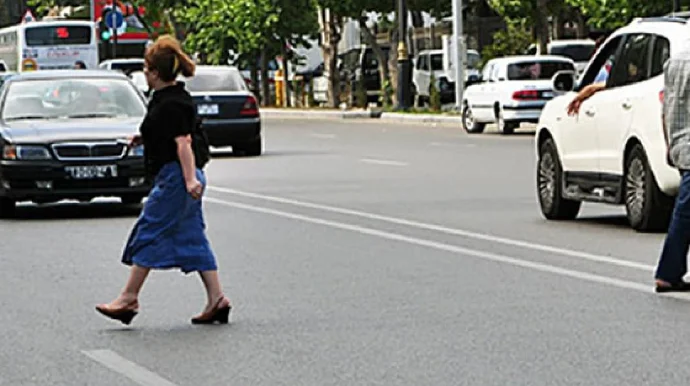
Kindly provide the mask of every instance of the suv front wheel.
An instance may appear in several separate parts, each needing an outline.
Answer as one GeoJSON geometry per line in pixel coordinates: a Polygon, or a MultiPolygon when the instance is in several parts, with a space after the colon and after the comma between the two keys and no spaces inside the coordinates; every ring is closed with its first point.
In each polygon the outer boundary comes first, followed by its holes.
{"type": "Polygon", "coordinates": [[[550,220],[571,220],[576,218],[580,210],[581,202],[563,198],[562,192],[563,180],[563,173],[554,141],[550,137],[539,147],[539,157],[537,171],[537,184],[539,203],[544,217],[550,220]]]}
{"type": "Polygon", "coordinates": [[[638,231],[663,231],[667,229],[674,205],[674,199],[661,191],[656,183],[653,173],[650,167],[643,147],[638,143],[630,152],[626,160],[625,168],[624,197],[627,217],[632,228],[638,231]]]}

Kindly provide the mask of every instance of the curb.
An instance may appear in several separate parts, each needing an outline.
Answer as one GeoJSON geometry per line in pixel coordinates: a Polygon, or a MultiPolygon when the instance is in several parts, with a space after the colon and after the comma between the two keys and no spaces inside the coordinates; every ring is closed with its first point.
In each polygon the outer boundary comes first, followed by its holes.
{"type": "Polygon", "coordinates": [[[338,119],[342,120],[349,119],[376,119],[382,122],[395,123],[439,124],[447,124],[458,125],[462,123],[462,118],[459,116],[428,114],[420,114],[388,113],[374,110],[358,111],[327,111],[309,110],[271,109],[261,109],[261,116],[268,118],[291,118],[314,119],[338,119]]]}
{"type": "Polygon", "coordinates": [[[382,115],[380,112],[372,111],[328,111],[306,110],[261,109],[261,117],[276,118],[294,118],[317,119],[367,119],[378,118],[382,115]]]}
{"type": "Polygon", "coordinates": [[[443,124],[461,124],[463,119],[459,116],[440,115],[424,114],[412,114],[390,113],[383,113],[381,116],[381,120],[386,122],[407,123],[443,124]]]}

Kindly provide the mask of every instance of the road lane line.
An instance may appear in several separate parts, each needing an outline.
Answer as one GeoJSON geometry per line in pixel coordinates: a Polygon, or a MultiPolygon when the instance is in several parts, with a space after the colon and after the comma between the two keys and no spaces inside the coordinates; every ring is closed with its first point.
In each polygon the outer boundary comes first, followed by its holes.
{"type": "MultiPolygon", "coordinates": [[[[376,237],[434,249],[461,255],[476,257],[482,260],[497,262],[534,270],[606,285],[648,293],[654,293],[652,286],[616,278],[563,268],[547,264],[530,261],[504,255],[457,246],[445,243],[428,240],[351,224],[329,220],[252,205],[245,204],[207,197],[206,201],[224,206],[286,218],[376,237]]],[[[690,297],[677,293],[667,293],[659,295],[690,301],[690,297]]]]}
{"type": "Polygon", "coordinates": [[[241,191],[226,188],[209,186],[208,189],[213,191],[278,203],[358,217],[426,230],[501,244],[571,257],[633,269],[649,272],[655,272],[655,266],[629,261],[624,259],[601,255],[534,243],[464,230],[399,218],[381,215],[360,211],[278,197],[241,191]]]}
{"type": "Polygon", "coordinates": [[[374,159],[367,158],[363,158],[359,160],[364,163],[375,164],[379,165],[392,166],[408,166],[408,163],[390,160],[374,159]]]}
{"type": "Polygon", "coordinates": [[[112,370],[128,378],[139,385],[146,386],[177,386],[177,385],[146,369],[122,357],[116,353],[110,350],[90,350],[88,351],[81,351],[84,355],[112,370]]]}

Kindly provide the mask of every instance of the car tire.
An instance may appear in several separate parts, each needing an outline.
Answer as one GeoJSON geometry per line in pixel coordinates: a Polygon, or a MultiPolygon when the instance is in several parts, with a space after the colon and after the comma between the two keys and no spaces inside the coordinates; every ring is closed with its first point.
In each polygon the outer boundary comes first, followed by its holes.
{"type": "Polygon", "coordinates": [[[520,126],[520,122],[514,121],[506,121],[503,116],[503,111],[500,109],[498,109],[496,117],[496,123],[500,132],[505,135],[509,135],[514,133],[516,129],[520,126]]]}
{"type": "Polygon", "coordinates": [[[481,133],[484,131],[486,124],[484,123],[480,123],[475,120],[471,109],[467,103],[463,104],[462,117],[462,125],[465,131],[469,133],[481,133]]]}
{"type": "Polygon", "coordinates": [[[579,213],[581,206],[581,201],[572,200],[564,198],[562,193],[563,183],[563,173],[557,150],[553,140],[549,138],[539,147],[539,156],[537,168],[537,190],[541,211],[545,218],[549,220],[572,220],[576,218],[579,213]]]}
{"type": "Polygon", "coordinates": [[[141,195],[125,195],[120,197],[121,203],[125,205],[140,205],[143,199],[145,197],[141,195]]]}
{"type": "Polygon", "coordinates": [[[643,147],[639,144],[634,146],[626,158],[625,169],[625,175],[623,183],[623,197],[626,209],[626,214],[631,227],[640,232],[654,232],[667,230],[673,209],[674,198],[663,193],[658,187],[643,147]]]}
{"type": "Polygon", "coordinates": [[[243,145],[237,147],[240,153],[246,156],[250,156],[253,157],[262,155],[263,147],[262,139],[260,136],[258,139],[243,145]]]}
{"type": "Polygon", "coordinates": [[[16,212],[16,203],[14,200],[4,197],[0,197],[0,218],[6,219],[15,217],[16,212]]]}

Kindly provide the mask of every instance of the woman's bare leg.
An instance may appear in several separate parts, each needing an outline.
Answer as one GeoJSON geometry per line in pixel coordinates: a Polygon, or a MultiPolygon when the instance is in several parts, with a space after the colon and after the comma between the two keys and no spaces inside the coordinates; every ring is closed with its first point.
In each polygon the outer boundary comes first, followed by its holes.
{"type": "Polygon", "coordinates": [[[207,304],[203,312],[208,312],[212,310],[224,296],[221,284],[219,278],[218,271],[214,270],[215,271],[206,271],[200,272],[200,275],[205,287],[207,294],[207,304]]]}
{"type": "Polygon", "coordinates": [[[128,280],[120,295],[114,301],[109,304],[109,307],[114,308],[118,308],[125,307],[134,303],[137,302],[140,291],[151,269],[134,265],[132,266],[128,280]]]}

